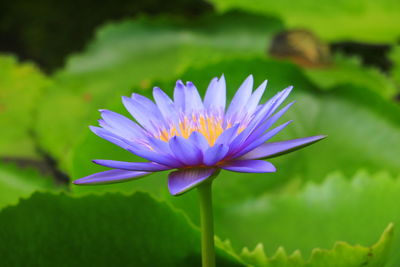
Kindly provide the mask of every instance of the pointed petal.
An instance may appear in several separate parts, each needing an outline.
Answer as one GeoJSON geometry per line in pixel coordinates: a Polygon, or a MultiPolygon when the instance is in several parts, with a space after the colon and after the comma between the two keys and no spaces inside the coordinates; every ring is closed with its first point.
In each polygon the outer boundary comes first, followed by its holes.
{"type": "Polygon", "coordinates": [[[255,128],[261,123],[265,121],[269,116],[271,116],[280,105],[288,96],[292,90],[294,88],[291,86],[287,88],[278,93],[259,108],[255,114],[254,118],[252,120],[247,129],[247,131],[251,132],[255,128]]]}
{"type": "Polygon", "coordinates": [[[223,74],[219,80],[218,79],[217,77],[212,80],[209,85],[205,95],[204,102],[204,107],[208,110],[214,110],[222,112],[225,110],[226,100],[226,84],[225,79],[223,74]]]}
{"type": "Polygon", "coordinates": [[[229,150],[229,146],[223,144],[219,144],[212,147],[211,147],[205,152],[203,161],[205,165],[209,166],[213,166],[225,157],[229,150]]]}
{"type": "Polygon", "coordinates": [[[236,172],[253,173],[265,173],[274,172],[277,170],[276,169],[272,163],[266,161],[260,160],[236,160],[231,162],[230,162],[223,166],[221,166],[221,168],[227,170],[236,172]]]}
{"type": "Polygon", "coordinates": [[[251,96],[247,104],[246,105],[246,111],[248,115],[252,115],[256,110],[261,99],[263,95],[267,84],[267,80],[265,80],[254,92],[251,96]]]}
{"type": "Polygon", "coordinates": [[[279,107],[280,103],[284,101],[291,91],[293,87],[288,87],[275,95],[269,100],[264,104],[258,107],[254,117],[244,131],[241,132],[232,142],[230,146],[230,150],[229,154],[234,154],[239,151],[240,148],[243,147],[244,142],[246,141],[250,134],[252,134],[254,130],[258,127],[279,107]]]}
{"type": "Polygon", "coordinates": [[[241,111],[248,101],[250,97],[252,92],[253,82],[253,76],[251,75],[250,74],[242,84],[234,96],[232,100],[226,113],[227,117],[231,117],[234,116],[241,111]]]}
{"type": "Polygon", "coordinates": [[[101,124],[102,127],[114,133],[127,139],[131,139],[142,138],[144,137],[143,129],[133,121],[122,115],[108,110],[100,110],[102,118],[104,119],[105,124],[101,124]]]}
{"type": "Polygon", "coordinates": [[[154,86],[153,91],[153,96],[156,103],[159,109],[165,120],[165,121],[170,122],[176,122],[176,121],[178,117],[174,102],[170,99],[168,95],[159,88],[154,86]]]}
{"type": "Polygon", "coordinates": [[[179,136],[173,136],[175,137],[171,138],[169,142],[170,148],[172,152],[178,160],[188,166],[192,166],[197,165],[202,163],[203,157],[201,150],[199,149],[195,146],[188,140],[179,136]]]}
{"type": "Polygon", "coordinates": [[[307,146],[312,144],[325,138],[325,135],[317,135],[319,136],[314,136],[296,139],[278,142],[267,143],[263,144],[244,155],[239,159],[262,159],[276,157],[284,154],[289,153],[307,146]]]}
{"type": "Polygon", "coordinates": [[[94,133],[98,136],[118,146],[127,150],[132,147],[131,145],[127,143],[128,141],[123,139],[122,137],[116,135],[105,129],[99,127],[93,126],[89,126],[89,127],[93,133],[94,133]]]}
{"type": "Polygon", "coordinates": [[[187,84],[185,92],[185,110],[186,114],[192,114],[193,112],[197,112],[202,110],[204,109],[202,100],[197,89],[192,82],[187,82],[187,84]]]}
{"type": "Polygon", "coordinates": [[[293,101],[280,110],[268,119],[251,133],[247,138],[246,141],[246,143],[250,143],[251,142],[263,135],[279,118],[286,113],[286,112],[295,102],[293,101]]]}
{"type": "MultiPolygon", "coordinates": [[[[244,148],[247,144],[251,143],[255,140],[260,138],[264,135],[266,130],[268,130],[282,115],[296,102],[292,102],[275,114],[265,122],[260,124],[256,125],[249,126],[236,137],[232,141],[230,145],[230,154],[233,154],[237,152],[242,148],[244,148]],[[254,126],[259,126],[257,127],[254,126]]],[[[257,146],[254,146],[250,149],[253,149],[257,146]]],[[[258,143],[259,146],[263,143],[258,143]]],[[[248,149],[246,153],[250,151],[248,149]]]]}
{"type": "Polygon", "coordinates": [[[109,170],[97,173],[75,180],[73,183],[77,185],[85,185],[87,184],[92,185],[103,184],[116,183],[128,181],[133,179],[137,179],[145,176],[151,174],[151,172],[132,171],[120,170],[109,170]]]}
{"type": "Polygon", "coordinates": [[[195,131],[195,132],[192,133],[189,138],[189,141],[203,152],[203,153],[210,147],[207,140],[206,139],[201,133],[195,131]]]}
{"type": "Polygon", "coordinates": [[[107,160],[103,160],[97,159],[99,160],[93,160],[93,162],[99,165],[116,169],[119,169],[133,171],[142,171],[151,172],[162,171],[167,170],[172,168],[167,166],[166,166],[152,162],[127,162],[121,161],[107,160]]]}
{"type": "Polygon", "coordinates": [[[188,169],[184,169],[169,173],[168,184],[169,190],[172,195],[177,195],[182,194],[188,191],[206,180],[212,176],[216,172],[216,168],[192,168],[188,169]]]}
{"type": "Polygon", "coordinates": [[[165,125],[162,115],[158,108],[154,103],[154,102],[147,98],[138,94],[132,94],[131,98],[123,96],[123,103],[126,108],[139,124],[140,124],[146,129],[152,132],[156,131],[158,126],[165,125]]]}
{"type": "Polygon", "coordinates": [[[240,125],[238,124],[237,124],[232,127],[224,131],[217,139],[215,143],[216,144],[222,144],[229,145],[232,140],[236,137],[238,133],[238,129],[240,125]]]}
{"type": "Polygon", "coordinates": [[[176,85],[174,91],[174,103],[177,111],[180,112],[184,112],[185,108],[185,97],[184,90],[185,92],[185,87],[182,81],[180,80],[179,79],[176,83],[176,85]]]}
{"type": "Polygon", "coordinates": [[[246,140],[241,149],[236,155],[235,153],[235,157],[239,157],[249,152],[264,143],[270,139],[282,130],[289,124],[293,121],[289,121],[269,131],[260,137],[254,140],[248,141],[246,140]]]}
{"type": "Polygon", "coordinates": [[[161,154],[164,154],[171,155],[172,158],[173,156],[173,154],[171,150],[168,142],[165,142],[157,138],[152,137],[148,137],[148,141],[150,146],[151,146],[151,150],[152,150],[161,154]]]}
{"type": "Polygon", "coordinates": [[[147,149],[135,147],[131,148],[127,150],[134,154],[147,160],[154,162],[171,167],[176,168],[182,167],[183,165],[182,163],[170,155],[169,155],[165,153],[155,152],[147,149]]]}
{"type": "Polygon", "coordinates": [[[157,138],[149,137],[147,139],[151,148],[150,150],[146,148],[147,155],[145,155],[141,156],[151,161],[153,161],[159,163],[163,165],[172,166],[177,168],[183,166],[183,163],[176,158],[170,147],[169,142],[165,142],[157,138]],[[165,163],[161,162],[160,160],[164,161],[165,163]],[[156,159],[154,160],[150,159],[152,158],[156,159]]]}

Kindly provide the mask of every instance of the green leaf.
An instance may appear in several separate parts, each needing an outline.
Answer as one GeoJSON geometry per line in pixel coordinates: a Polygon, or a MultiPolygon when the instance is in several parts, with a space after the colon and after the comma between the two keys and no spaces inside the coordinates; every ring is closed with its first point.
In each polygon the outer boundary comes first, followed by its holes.
{"type": "Polygon", "coordinates": [[[400,45],[399,45],[392,47],[392,51],[391,51],[389,56],[393,64],[392,71],[391,69],[391,74],[397,83],[398,87],[400,84],[400,45]]]}
{"type": "Polygon", "coordinates": [[[53,156],[62,160],[64,169],[69,167],[66,162],[71,148],[80,138],[80,134],[87,129],[87,125],[95,110],[103,107],[110,100],[115,101],[120,99],[121,95],[132,93],[131,87],[138,88],[141,93],[148,89],[154,79],[169,79],[176,76],[189,65],[201,65],[234,55],[246,57],[256,55],[263,55],[270,36],[282,28],[281,23],[275,19],[247,15],[239,13],[232,13],[221,16],[209,16],[190,21],[185,21],[161,18],[143,18],[136,20],[129,20],[107,25],[99,30],[94,41],[90,44],[84,53],[71,57],[68,61],[65,68],[56,74],[54,86],[49,94],[39,107],[36,129],[41,146],[53,156]]]}
{"type": "Polygon", "coordinates": [[[13,164],[0,163],[0,209],[4,207],[4,206],[17,204],[20,198],[24,198],[29,197],[32,193],[36,191],[57,190],[53,182],[53,180],[48,177],[42,177],[36,170],[30,169],[22,169],[13,164]]]}
{"type": "MultiPolygon", "coordinates": [[[[249,199],[238,205],[227,206],[216,213],[217,231],[218,235],[224,238],[228,237],[235,241],[234,245],[238,247],[245,245],[254,246],[260,242],[265,246],[267,254],[271,254],[281,246],[285,247],[287,251],[300,250],[307,260],[311,254],[310,263],[315,262],[315,266],[363,266],[354,264],[361,260],[369,262],[370,266],[384,266],[383,262],[387,260],[388,248],[384,242],[389,242],[388,238],[393,234],[390,227],[381,239],[380,245],[375,245],[371,249],[356,247],[356,251],[350,252],[350,247],[342,243],[335,244],[336,240],[344,240],[351,243],[371,244],[378,239],[377,233],[391,222],[400,223],[400,215],[398,211],[398,204],[400,193],[400,177],[394,179],[386,173],[379,173],[371,176],[364,172],[359,172],[350,180],[338,173],[330,175],[322,185],[310,184],[297,193],[267,194],[257,198],[249,199]],[[353,264],[345,265],[346,261],[336,265],[327,265],[326,261],[335,255],[348,259],[353,264]],[[328,252],[324,250],[334,245],[334,252],[328,252]],[[249,235],[248,229],[257,234],[249,235]],[[319,247],[324,249],[313,249],[319,247]]],[[[390,266],[396,267],[400,259],[398,252],[400,248],[400,238],[398,234],[394,239],[394,248],[390,255],[390,266]]],[[[261,254],[257,251],[252,254],[261,254]]]]}
{"type": "Polygon", "coordinates": [[[327,90],[334,88],[341,85],[346,85],[350,84],[366,88],[379,94],[386,98],[391,100],[398,91],[393,81],[385,74],[375,68],[371,67],[362,66],[360,58],[354,57],[346,57],[340,54],[335,54],[333,58],[333,62],[328,66],[321,68],[305,68],[303,69],[308,78],[320,88],[320,89],[327,90]]]}
{"type": "Polygon", "coordinates": [[[278,1],[267,1],[259,0],[255,1],[237,0],[208,0],[220,11],[226,12],[227,10],[238,9],[251,12],[258,14],[273,15],[282,19],[289,28],[306,28],[311,30],[324,39],[331,41],[346,41],[350,40],[366,42],[395,42],[399,36],[398,26],[398,19],[400,16],[400,5],[399,1],[386,0],[378,1],[365,1],[361,0],[345,1],[334,1],[334,0],[319,2],[306,0],[292,1],[288,0],[278,1]]]}
{"type": "Polygon", "coordinates": [[[30,63],[18,63],[14,56],[0,55],[0,125],[2,125],[0,133],[0,157],[38,157],[36,150],[32,135],[34,112],[38,100],[44,90],[50,83],[49,79],[37,69],[37,67],[30,63]]]}
{"type": "Polygon", "coordinates": [[[243,249],[240,256],[245,262],[254,266],[283,267],[323,267],[349,267],[370,266],[381,267],[386,265],[393,237],[393,224],[389,224],[381,236],[377,243],[369,247],[365,247],[358,245],[352,246],[344,242],[336,242],[331,250],[315,248],[312,251],[310,258],[305,260],[298,249],[291,254],[289,256],[283,247],[279,247],[273,256],[269,257],[265,254],[264,248],[262,244],[258,244],[253,251],[250,251],[246,248],[243,249]]]}
{"type": "MultiPolygon", "coordinates": [[[[126,196],[119,194],[93,195],[80,198],[74,198],[64,194],[60,195],[37,193],[30,198],[22,201],[16,206],[7,208],[0,212],[0,239],[8,241],[0,243],[0,253],[2,257],[2,265],[7,266],[127,266],[131,265],[140,266],[200,266],[200,237],[199,232],[187,219],[181,212],[177,212],[164,202],[160,202],[143,193],[126,196]]],[[[243,266],[239,262],[222,250],[217,249],[217,266],[243,266]]]]}

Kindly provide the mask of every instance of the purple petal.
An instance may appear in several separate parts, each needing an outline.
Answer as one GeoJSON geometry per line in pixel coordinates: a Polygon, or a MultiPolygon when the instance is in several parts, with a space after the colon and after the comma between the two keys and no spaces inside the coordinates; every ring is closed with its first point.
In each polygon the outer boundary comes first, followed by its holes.
{"type": "Polygon", "coordinates": [[[104,119],[105,124],[101,122],[101,126],[106,129],[117,135],[121,136],[127,139],[131,139],[142,138],[144,137],[143,129],[133,121],[118,113],[107,110],[100,110],[102,118],[104,119]]]}
{"type": "Polygon", "coordinates": [[[214,168],[192,168],[188,169],[184,169],[169,173],[168,184],[169,190],[172,195],[177,195],[182,194],[193,188],[203,182],[209,178],[215,173],[216,169],[214,168]]]}
{"type": "Polygon", "coordinates": [[[90,129],[98,136],[118,146],[127,150],[129,150],[132,146],[126,142],[129,142],[123,138],[112,133],[105,129],[98,127],[93,126],[89,126],[90,129]]]}
{"type": "Polygon", "coordinates": [[[171,167],[176,168],[182,167],[182,163],[180,162],[170,155],[165,153],[155,152],[147,149],[135,147],[131,148],[127,150],[138,156],[148,160],[154,162],[171,167]]]}
{"type": "Polygon", "coordinates": [[[154,86],[153,91],[153,96],[156,103],[159,109],[165,120],[165,121],[169,122],[171,121],[173,122],[177,121],[178,116],[177,113],[174,102],[170,99],[168,95],[163,92],[160,88],[154,86]]]}
{"type": "Polygon", "coordinates": [[[193,145],[200,149],[203,153],[210,147],[207,140],[206,139],[202,134],[196,131],[190,135],[189,140],[193,145]]]}
{"type": "Polygon", "coordinates": [[[230,162],[220,167],[223,169],[236,172],[253,173],[264,173],[275,172],[276,168],[269,162],[261,160],[237,160],[230,162]]]}
{"type": "Polygon", "coordinates": [[[118,170],[108,170],[102,172],[96,173],[77,180],[73,181],[74,184],[79,185],[84,185],[88,184],[93,185],[101,184],[116,183],[128,181],[133,179],[137,179],[145,176],[151,174],[151,172],[134,171],[118,170]]]}
{"type": "Polygon", "coordinates": [[[226,113],[227,118],[228,117],[232,117],[239,113],[244,108],[248,101],[250,97],[252,92],[253,82],[253,76],[249,75],[237,91],[232,100],[230,104],[226,113]]]}
{"type": "Polygon", "coordinates": [[[265,80],[254,92],[251,96],[246,106],[247,111],[246,111],[248,115],[252,115],[256,110],[260,100],[262,97],[265,90],[267,84],[267,80],[265,80]]]}
{"type": "Polygon", "coordinates": [[[213,166],[225,157],[229,150],[229,146],[223,144],[219,144],[212,147],[211,147],[205,152],[203,161],[205,165],[209,166],[213,166]]]}
{"type": "Polygon", "coordinates": [[[208,110],[214,110],[222,112],[225,110],[226,100],[226,84],[225,79],[223,74],[219,80],[217,79],[219,78],[214,78],[210,83],[206,92],[204,100],[204,107],[208,110]]]}
{"type": "Polygon", "coordinates": [[[126,162],[122,161],[106,160],[93,160],[93,162],[99,165],[116,169],[119,169],[133,171],[139,171],[154,172],[167,170],[172,168],[167,166],[166,166],[152,162],[126,162]]]}
{"type": "Polygon", "coordinates": [[[230,154],[238,152],[238,150],[252,133],[258,127],[272,114],[272,110],[276,110],[275,104],[283,102],[288,95],[291,91],[293,87],[290,87],[278,93],[264,104],[259,107],[256,112],[254,117],[251,121],[249,125],[233,140],[230,146],[230,154]]]}
{"type": "Polygon", "coordinates": [[[185,87],[181,80],[177,80],[176,85],[174,91],[174,103],[177,111],[180,112],[184,112],[185,108],[185,95],[184,90],[185,92],[185,87]]]}
{"type": "Polygon", "coordinates": [[[238,133],[238,129],[240,125],[238,124],[237,124],[232,127],[224,131],[217,139],[215,143],[216,144],[222,144],[229,145],[230,142],[236,137],[238,133]]]}
{"type": "Polygon", "coordinates": [[[247,153],[264,143],[270,139],[282,130],[289,124],[293,121],[289,121],[269,131],[260,137],[254,140],[250,141],[246,140],[241,149],[236,155],[235,153],[235,157],[239,157],[247,153]]]}
{"type": "Polygon", "coordinates": [[[129,112],[136,120],[139,123],[146,129],[152,132],[155,132],[159,126],[164,126],[165,122],[164,121],[161,113],[157,106],[154,103],[154,102],[147,98],[138,94],[132,94],[131,98],[123,96],[123,103],[126,108],[129,112]]]}
{"type": "Polygon", "coordinates": [[[294,88],[291,86],[287,88],[278,93],[268,101],[260,107],[252,120],[251,124],[248,127],[248,131],[251,131],[250,132],[269,117],[280,105],[288,96],[292,90],[294,88]]]}
{"type": "Polygon", "coordinates": [[[246,143],[250,143],[254,141],[254,140],[258,138],[266,132],[282,115],[286,113],[286,112],[295,102],[293,101],[283,108],[276,113],[266,121],[262,124],[260,125],[247,137],[246,142],[246,143]]]}
{"type": "Polygon", "coordinates": [[[305,147],[325,138],[325,135],[318,135],[320,136],[315,136],[296,139],[278,142],[267,143],[263,144],[244,155],[239,159],[253,159],[270,158],[282,155],[299,149],[305,147]]]}
{"type": "Polygon", "coordinates": [[[179,136],[173,136],[175,137],[171,138],[169,142],[170,148],[172,152],[178,160],[188,166],[192,166],[197,165],[202,163],[203,158],[201,150],[192,144],[189,140],[179,136]]]}
{"type": "Polygon", "coordinates": [[[165,154],[169,155],[173,158],[174,158],[173,154],[170,148],[169,143],[161,140],[157,138],[152,137],[148,137],[147,139],[152,150],[161,154],[165,154]]]}
{"type": "Polygon", "coordinates": [[[191,114],[194,112],[196,112],[200,111],[204,109],[202,100],[197,89],[192,82],[187,82],[187,85],[185,89],[185,110],[186,114],[191,114]]]}

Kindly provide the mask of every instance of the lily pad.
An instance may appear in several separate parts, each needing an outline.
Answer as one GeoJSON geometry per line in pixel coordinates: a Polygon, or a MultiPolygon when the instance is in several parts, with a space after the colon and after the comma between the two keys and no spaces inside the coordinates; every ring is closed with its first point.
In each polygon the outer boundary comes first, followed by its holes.
{"type": "Polygon", "coordinates": [[[44,177],[35,170],[33,169],[23,169],[13,164],[0,163],[0,209],[8,205],[14,205],[18,203],[19,199],[29,197],[33,192],[38,191],[53,191],[58,190],[53,181],[50,177],[44,177]]]}
{"type": "Polygon", "coordinates": [[[321,249],[317,248],[313,249],[310,258],[305,260],[298,249],[289,255],[283,247],[279,247],[273,256],[269,257],[265,255],[263,244],[258,244],[252,252],[245,247],[240,255],[242,259],[247,262],[253,263],[254,266],[259,266],[272,267],[276,266],[283,267],[337,267],[349,267],[370,266],[381,267],[386,265],[392,242],[393,236],[393,224],[389,224],[377,242],[373,245],[369,247],[365,247],[358,245],[352,246],[344,242],[336,242],[332,249],[321,249]]]}
{"type": "Polygon", "coordinates": [[[278,1],[264,1],[260,0],[256,1],[236,0],[209,0],[219,11],[223,12],[234,9],[237,9],[258,14],[272,15],[282,19],[287,27],[292,28],[305,28],[310,29],[324,39],[331,41],[349,41],[349,40],[375,43],[382,42],[395,42],[399,36],[398,24],[400,15],[400,3],[397,1],[386,0],[380,1],[364,1],[360,0],[346,1],[335,1],[333,0],[320,2],[307,0],[293,1],[288,0],[278,1]]]}
{"type": "MultiPolygon", "coordinates": [[[[236,241],[235,245],[239,248],[244,245],[252,247],[261,241],[265,248],[267,255],[271,255],[281,246],[291,253],[299,249],[306,259],[310,256],[310,262],[314,260],[321,262],[325,260],[322,251],[333,246],[337,253],[351,257],[367,260],[367,255],[371,252],[371,262],[373,253],[366,248],[359,251],[360,254],[346,252],[348,246],[341,243],[334,245],[337,239],[351,243],[371,245],[378,239],[378,233],[390,223],[400,223],[400,216],[398,212],[397,203],[400,193],[400,177],[394,178],[386,173],[378,173],[374,175],[370,175],[364,172],[359,172],[350,180],[339,173],[331,174],[321,186],[311,183],[299,192],[280,194],[269,194],[243,202],[239,205],[226,206],[224,210],[216,213],[217,233],[223,238],[230,238],[236,241]],[[253,236],[248,234],[248,228],[258,234],[253,236]],[[316,250],[315,247],[321,247],[323,250],[316,250]]],[[[388,266],[396,266],[400,259],[398,252],[400,248],[400,236],[396,235],[394,241],[388,266]]],[[[347,266],[348,265],[317,265],[315,266],[347,266]]],[[[385,266],[379,259],[381,265],[377,264],[372,266],[385,266]]],[[[385,235],[391,235],[390,230],[385,235]]],[[[354,264],[349,266],[359,266],[354,264]]]]}
{"type": "MultiPolygon", "coordinates": [[[[389,224],[377,242],[373,245],[369,247],[365,247],[358,245],[353,246],[341,241],[336,242],[332,249],[326,249],[314,248],[309,258],[306,260],[298,249],[289,255],[283,247],[279,247],[273,255],[267,256],[263,246],[260,242],[252,251],[245,247],[240,254],[241,259],[252,266],[267,267],[329,267],[350,267],[369,266],[382,267],[386,265],[393,238],[393,224],[389,224]]],[[[222,242],[218,239],[218,243],[227,251],[235,252],[229,241],[222,242]]]]}
{"type": "Polygon", "coordinates": [[[391,74],[396,81],[398,86],[400,87],[400,45],[398,45],[393,47],[391,52],[390,54],[390,58],[393,64],[393,68],[392,69],[391,74]]]}
{"type": "MultiPolygon", "coordinates": [[[[93,195],[80,198],[76,198],[63,194],[58,195],[45,193],[36,193],[30,198],[22,201],[16,206],[6,208],[0,212],[0,239],[8,242],[1,242],[0,249],[3,266],[126,266],[134,264],[136,266],[200,266],[200,233],[187,219],[185,215],[172,209],[168,204],[156,200],[144,193],[138,193],[128,196],[119,194],[93,195]]],[[[217,266],[244,266],[223,250],[217,249],[217,266]]]]}
{"type": "Polygon", "coordinates": [[[0,157],[14,157],[37,158],[39,157],[35,148],[35,144],[32,135],[34,112],[38,100],[46,87],[50,85],[50,81],[33,63],[19,63],[15,57],[8,55],[0,55],[0,125],[2,125],[0,133],[0,157]]]}
{"type": "Polygon", "coordinates": [[[369,67],[363,66],[360,59],[356,57],[347,57],[341,54],[335,54],[331,64],[320,68],[303,68],[304,72],[310,80],[323,90],[329,90],[338,86],[347,85],[353,85],[366,88],[379,94],[385,98],[392,100],[394,95],[395,95],[399,92],[394,81],[388,75],[373,67],[369,67]]]}

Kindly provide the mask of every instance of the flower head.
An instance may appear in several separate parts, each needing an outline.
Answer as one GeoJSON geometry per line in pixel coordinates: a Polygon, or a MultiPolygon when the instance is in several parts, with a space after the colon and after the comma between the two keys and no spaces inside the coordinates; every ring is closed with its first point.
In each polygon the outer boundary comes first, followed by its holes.
{"type": "Polygon", "coordinates": [[[74,181],[76,185],[115,183],[139,178],[160,171],[175,170],[168,175],[168,186],[172,195],[179,195],[214,177],[222,169],[235,172],[268,173],[276,170],[272,164],[264,159],[278,156],[306,146],[324,138],[325,136],[315,136],[278,142],[267,142],[290,123],[290,121],[271,129],[274,123],[286,112],[293,102],[276,111],[289,94],[293,87],[286,88],[263,104],[259,104],[267,83],[263,82],[253,93],[253,78],[251,74],[238,89],[228,108],[226,108],[226,88],[224,76],[212,79],[203,101],[193,83],[189,82],[185,85],[181,81],[177,81],[172,101],[160,88],[155,87],[153,91],[154,102],[147,98],[138,94],[123,98],[124,105],[137,122],[110,110],[100,110],[102,117],[99,121],[100,127],[91,127],[92,131],[99,136],[147,160],[147,162],[128,162],[109,160],[94,160],[94,163],[113,169],[90,175],[74,181]]]}

